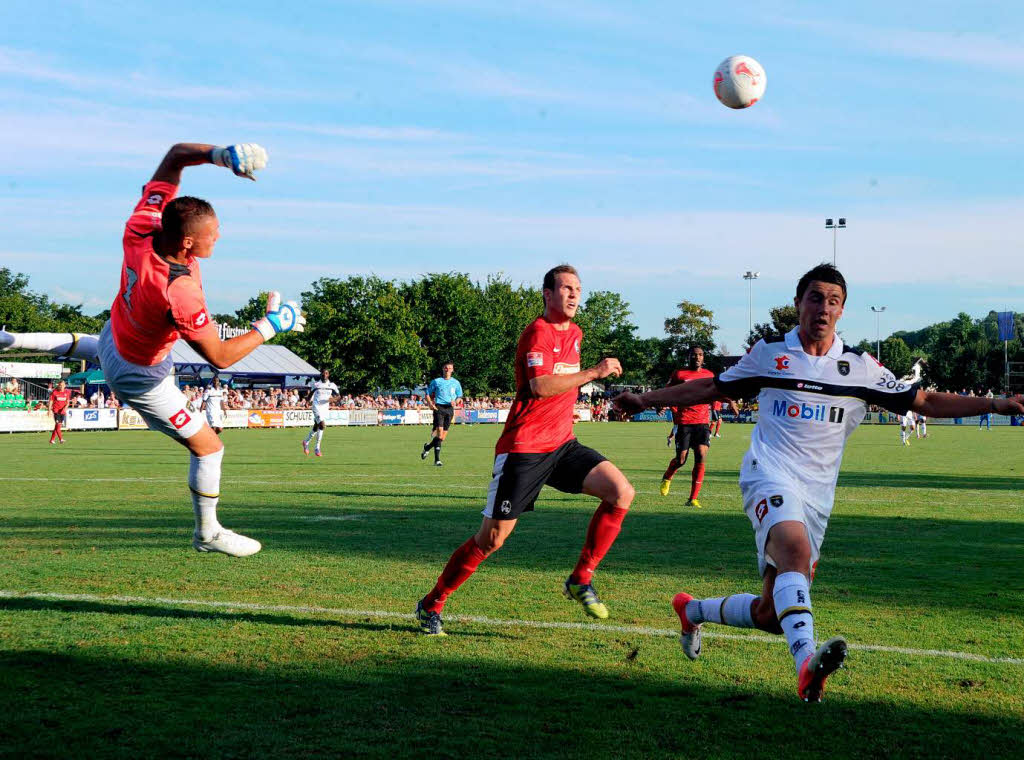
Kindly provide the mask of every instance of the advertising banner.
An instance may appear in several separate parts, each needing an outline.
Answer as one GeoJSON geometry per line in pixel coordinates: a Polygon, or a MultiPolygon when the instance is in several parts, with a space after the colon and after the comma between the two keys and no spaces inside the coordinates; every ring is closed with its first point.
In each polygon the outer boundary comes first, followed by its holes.
{"type": "Polygon", "coordinates": [[[592,421],[592,410],[588,407],[584,408],[579,408],[574,410],[574,421],[587,422],[592,421]]]}
{"type": "Polygon", "coordinates": [[[405,410],[405,415],[404,424],[419,424],[420,415],[418,410],[413,409],[405,410]]]}
{"type": "Polygon", "coordinates": [[[499,420],[498,409],[487,409],[485,410],[478,410],[476,413],[476,421],[480,423],[497,423],[499,420]]]}
{"type": "Polygon", "coordinates": [[[14,432],[51,431],[54,426],[53,418],[47,411],[36,411],[12,410],[10,411],[0,411],[0,432],[14,432]]]}
{"type": "Polygon", "coordinates": [[[61,364],[0,361],[0,376],[12,377],[22,379],[59,379],[62,375],[63,368],[61,364]]]}
{"type": "Polygon", "coordinates": [[[633,415],[632,421],[637,422],[645,422],[658,421],[671,422],[672,418],[670,410],[663,410],[660,414],[652,410],[649,410],[633,415]]]}
{"type": "Polygon", "coordinates": [[[248,428],[248,410],[226,410],[223,414],[223,428],[248,428]]]}
{"type": "Polygon", "coordinates": [[[284,420],[284,427],[311,427],[313,422],[313,413],[311,409],[301,409],[297,410],[283,410],[284,420]]]}
{"type": "Polygon", "coordinates": [[[348,424],[353,425],[376,425],[378,421],[378,414],[376,410],[372,409],[357,409],[353,410],[347,410],[349,417],[348,424]]]}
{"type": "Polygon", "coordinates": [[[391,409],[381,412],[381,418],[382,424],[389,425],[404,424],[405,420],[405,410],[397,409],[399,410],[391,409]]]}
{"type": "Polygon", "coordinates": [[[510,409],[498,409],[498,422],[502,423],[506,422],[509,415],[510,409]]]}
{"type": "Polygon", "coordinates": [[[462,424],[475,424],[477,421],[477,414],[476,410],[466,409],[456,409],[453,419],[453,423],[462,424]]]}
{"type": "Polygon", "coordinates": [[[419,410],[418,414],[419,420],[418,419],[419,424],[425,424],[432,425],[433,421],[433,414],[432,410],[419,410]]]}
{"type": "Polygon", "coordinates": [[[281,410],[249,410],[248,415],[248,427],[253,428],[279,428],[284,427],[284,412],[281,410]]]}
{"type": "Polygon", "coordinates": [[[133,409],[126,407],[119,410],[118,417],[118,428],[129,430],[147,430],[148,426],[143,418],[133,409]]]}
{"type": "Polygon", "coordinates": [[[118,425],[118,410],[110,408],[102,409],[69,409],[67,415],[67,423],[66,428],[70,430],[93,429],[116,429],[118,425]]]}

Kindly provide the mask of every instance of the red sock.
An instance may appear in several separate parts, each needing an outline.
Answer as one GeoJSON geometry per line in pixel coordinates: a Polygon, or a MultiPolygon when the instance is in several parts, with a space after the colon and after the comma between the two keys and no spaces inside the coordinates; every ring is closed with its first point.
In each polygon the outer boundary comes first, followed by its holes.
{"type": "Polygon", "coordinates": [[[57,434],[57,430],[56,427],[55,427],[51,434],[51,437],[49,442],[52,444],[54,441],[57,434]]]}
{"type": "Polygon", "coordinates": [[[63,441],[62,431],[62,427],[61,423],[56,423],[55,428],[55,433],[58,439],[63,441]]]}
{"type": "Polygon", "coordinates": [[[714,433],[717,435],[719,433],[721,425],[721,420],[716,420],[715,428],[714,433]]]}
{"type": "Polygon", "coordinates": [[[594,514],[590,522],[584,546],[579,559],[572,573],[573,580],[577,583],[587,584],[591,582],[593,573],[612,545],[620,531],[621,524],[629,509],[616,508],[607,502],[602,502],[594,514]]]}
{"type": "Polygon", "coordinates": [[[677,458],[673,458],[670,462],[663,476],[663,480],[671,480],[675,473],[681,465],[677,458]]]}
{"type": "Polygon", "coordinates": [[[432,612],[441,612],[447,597],[464,583],[475,571],[485,556],[472,536],[453,553],[433,588],[423,599],[423,608],[432,612]]]}
{"type": "Polygon", "coordinates": [[[705,471],[705,466],[703,462],[695,465],[691,477],[691,486],[690,499],[692,500],[697,498],[701,489],[705,471]]]}

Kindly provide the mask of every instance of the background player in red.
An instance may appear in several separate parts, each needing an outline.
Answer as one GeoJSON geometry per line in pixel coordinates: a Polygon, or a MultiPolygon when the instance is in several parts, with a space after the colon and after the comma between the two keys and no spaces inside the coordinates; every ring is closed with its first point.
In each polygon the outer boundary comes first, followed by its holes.
{"type": "Polygon", "coordinates": [[[62,444],[65,442],[62,434],[62,426],[66,421],[66,413],[69,405],[71,393],[67,388],[64,380],[60,380],[55,390],[51,391],[49,398],[48,408],[54,419],[54,427],[49,443],[54,444],[57,439],[62,444]]]}
{"type": "Polygon", "coordinates": [[[711,436],[717,438],[721,437],[720,431],[722,419],[721,420],[722,401],[716,400],[711,405],[711,436]]]}
{"type": "Polygon", "coordinates": [[[492,478],[480,530],[464,542],[450,558],[433,589],[416,605],[416,615],[424,634],[444,635],[440,613],[449,595],[465,582],[487,556],[499,549],[512,532],[522,511],[531,511],[544,484],[569,493],[585,493],[601,500],[591,521],[579,560],[564,585],[565,595],[581,603],[587,615],[602,619],[609,616],[591,584],[592,574],[613,543],[634,497],[634,490],[620,470],[599,453],[580,444],[573,435],[573,413],[580,385],[622,373],[618,359],[606,358],[595,367],[580,371],[581,329],[572,321],[581,301],[581,285],[575,269],[564,264],[549,271],[543,281],[544,312],[520,336],[515,359],[517,394],[497,446],[492,478]]]}
{"type": "Polygon", "coordinates": [[[230,169],[238,176],[255,179],[254,172],[266,166],[266,151],[255,143],[225,147],[183,143],[172,146],[149,181],[125,226],[120,288],[111,310],[111,316],[99,336],[43,333],[14,334],[0,331],[0,348],[28,348],[98,362],[112,391],[146,420],[149,428],[166,434],[190,450],[189,486],[196,520],[192,544],[197,551],[246,556],[260,551],[261,543],[220,526],[217,515],[223,443],[198,413],[188,411],[188,401],[173,380],[170,350],[181,336],[212,365],[221,370],[235,363],[278,332],[301,331],[305,321],[296,303],[281,304],[278,293],[270,293],[265,317],[254,323],[251,332],[222,342],[207,310],[198,261],[211,256],[219,234],[219,222],[211,205],[205,200],[186,196],[175,198],[184,167],[213,163],[230,169]]]}
{"type": "MultiPolygon", "coordinates": [[[[705,469],[705,460],[709,449],[710,439],[710,404],[699,404],[694,406],[672,407],[675,430],[676,454],[670,461],[661,481],[660,492],[664,497],[669,494],[673,475],[687,460],[690,449],[694,450],[694,464],[691,476],[691,491],[686,505],[700,508],[698,497],[702,486],[705,469]]],[[[704,359],[704,350],[698,346],[690,346],[688,354],[688,368],[675,371],[667,384],[671,386],[698,379],[714,377],[713,373],[703,367],[704,359]]]]}

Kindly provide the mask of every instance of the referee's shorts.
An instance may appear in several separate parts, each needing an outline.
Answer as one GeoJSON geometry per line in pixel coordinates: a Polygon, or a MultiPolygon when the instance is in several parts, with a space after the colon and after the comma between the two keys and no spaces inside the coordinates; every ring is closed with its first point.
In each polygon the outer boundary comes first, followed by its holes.
{"type": "Polygon", "coordinates": [[[433,411],[433,429],[439,429],[448,430],[452,423],[454,415],[454,407],[450,404],[437,404],[437,408],[433,411]]]}

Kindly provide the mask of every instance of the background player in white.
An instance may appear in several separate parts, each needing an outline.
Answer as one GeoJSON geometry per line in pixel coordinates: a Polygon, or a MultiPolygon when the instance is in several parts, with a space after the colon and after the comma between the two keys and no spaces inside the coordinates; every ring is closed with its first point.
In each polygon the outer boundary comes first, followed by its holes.
{"type": "Polygon", "coordinates": [[[908,410],[905,414],[900,417],[900,431],[901,441],[904,446],[910,446],[910,436],[915,427],[915,420],[914,413],[908,410]]]}
{"type": "Polygon", "coordinates": [[[322,457],[321,444],[325,428],[325,423],[329,409],[329,404],[332,398],[340,393],[338,386],[329,380],[329,373],[328,369],[322,369],[320,378],[313,382],[310,398],[313,412],[313,424],[307,436],[302,443],[304,454],[309,455],[309,442],[316,436],[315,456],[322,457]]]}
{"type": "Polygon", "coordinates": [[[222,434],[223,426],[224,398],[225,392],[221,386],[219,378],[215,377],[211,385],[206,388],[203,394],[200,410],[205,412],[207,422],[217,435],[222,434]]]}
{"type": "Polygon", "coordinates": [[[871,356],[843,343],[834,330],[846,303],[846,282],[834,266],[824,263],[804,274],[797,287],[795,302],[799,316],[799,326],[779,339],[758,342],[736,365],[714,379],[701,379],[640,394],[622,394],[614,401],[624,412],[635,413],[649,406],[690,405],[718,399],[758,396],[760,415],[739,475],[744,507],[754,529],[763,588],[760,597],[746,593],[698,601],[686,593],[677,594],[672,603],[682,625],[681,643],[687,656],[695,660],[701,652],[700,624],[710,622],[785,634],[797,671],[798,695],[806,701],[820,701],[826,678],[844,663],[847,642],[837,635],[815,649],[814,622],[809,588],[832,507],[842,454],[847,438],[863,420],[867,404],[876,404],[903,415],[909,407],[932,416],[968,416],[989,409],[1006,414],[1022,409],[1021,398],[989,400],[925,391],[898,380],[871,356]]]}
{"type": "Polygon", "coordinates": [[[916,436],[918,439],[927,438],[927,416],[919,413],[916,420],[916,436]]]}
{"type": "Polygon", "coordinates": [[[0,348],[26,348],[100,363],[109,386],[153,428],[182,444],[190,451],[189,485],[196,522],[192,543],[196,551],[245,556],[259,552],[261,543],[222,527],[217,517],[223,443],[206,423],[186,410],[187,400],[172,378],[171,347],[182,337],[208,362],[221,370],[240,360],[279,332],[302,331],[305,319],[295,303],[282,304],[279,293],[269,295],[265,317],[254,323],[251,332],[222,342],[208,312],[201,283],[199,260],[211,257],[219,235],[219,223],[212,206],[201,198],[176,197],[184,168],[211,163],[229,168],[238,176],[255,180],[253,173],[266,165],[266,152],[255,143],[221,147],[205,144],[178,143],[169,150],[146,185],[125,226],[119,290],[101,336],[43,333],[15,334],[0,330],[0,348]]]}

